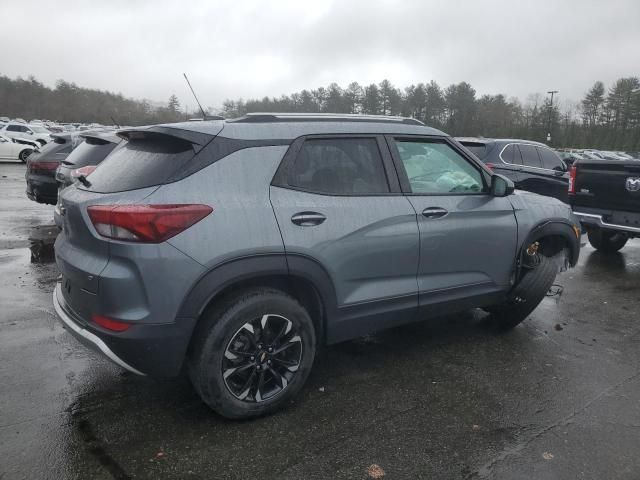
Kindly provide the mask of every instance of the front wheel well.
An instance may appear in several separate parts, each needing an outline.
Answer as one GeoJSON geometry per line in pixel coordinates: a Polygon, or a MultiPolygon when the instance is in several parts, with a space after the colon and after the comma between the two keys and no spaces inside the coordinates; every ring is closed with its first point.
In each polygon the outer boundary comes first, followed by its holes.
{"type": "Polygon", "coordinates": [[[572,248],[569,242],[563,235],[548,235],[536,240],[539,244],[539,252],[543,255],[547,257],[553,257],[557,255],[567,248],[572,248]]]}

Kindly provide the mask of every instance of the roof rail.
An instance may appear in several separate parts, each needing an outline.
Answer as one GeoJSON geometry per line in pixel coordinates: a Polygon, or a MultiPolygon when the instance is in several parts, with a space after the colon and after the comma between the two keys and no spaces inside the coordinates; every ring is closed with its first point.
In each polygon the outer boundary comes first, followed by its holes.
{"type": "Polygon", "coordinates": [[[242,117],[226,121],[236,123],[267,123],[290,122],[364,122],[387,123],[400,123],[404,124],[424,126],[425,124],[417,119],[397,116],[366,115],[356,114],[322,113],[285,113],[257,112],[255,113],[247,113],[242,117]]]}

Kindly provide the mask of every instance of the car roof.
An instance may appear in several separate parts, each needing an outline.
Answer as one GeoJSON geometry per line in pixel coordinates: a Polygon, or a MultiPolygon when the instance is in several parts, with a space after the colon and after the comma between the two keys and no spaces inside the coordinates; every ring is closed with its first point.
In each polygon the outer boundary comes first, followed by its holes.
{"type": "Polygon", "coordinates": [[[531,140],[522,139],[500,138],[469,137],[456,137],[456,140],[461,143],[480,143],[484,144],[495,143],[501,143],[505,144],[512,143],[518,143],[529,144],[538,146],[549,147],[543,143],[531,140]]]}
{"type": "Polygon", "coordinates": [[[219,135],[228,138],[246,140],[292,140],[301,136],[319,134],[383,134],[406,135],[447,136],[446,134],[436,129],[428,127],[416,120],[402,117],[329,114],[255,113],[237,119],[225,120],[206,120],[157,125],[120,130],[120,136],[127,137],[127,132],[136,131],[163,131],[167,134],[167,129],[172,129],[214,136],[219,135]]]}

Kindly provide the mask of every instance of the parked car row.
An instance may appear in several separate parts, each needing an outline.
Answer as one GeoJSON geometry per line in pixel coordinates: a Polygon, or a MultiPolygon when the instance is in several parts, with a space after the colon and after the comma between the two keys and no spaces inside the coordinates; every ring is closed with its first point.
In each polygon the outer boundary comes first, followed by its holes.
{"type": "Polygon", "coordinates": [[[557,150],[563,161],[570,165],[579,160],[611,160],[618,161],[639,160],[638,152],[607,151],[591,149],[559,149],[557,150]]]}
{"type": "MultiPolygon", "coordinates": [[[[174,376],[186,367],[197,392],[210,407],[228,418],[245,418],[268,413],[288,404],[306,382],[318,345],[334,343],[412,321],[476,307],[485,308],[497,329],[512,329],[533,311],[552,286],[560,265],[576,265],[580,248],[580,224],[567,205],[553,198],[513,190],[515,184],[499,171],[535,186],[535,168],[565,174],[564,164],[544,145],[521,141],[467,141],[467,149],[449,136],[410,118],[338,115],[258,114],[237,119],[185,123],[120,130],[121,141],[98,167],[61,192],[57,211],[62,229],[54,247],[61,277],[53,296],[54,308],[69,332],[123,368],[140,375],[174,376]],[[492,255],[482,255],[490,245],[492,255]]],[[[66,159],[94,155],[88,139],[66,159]]]]}

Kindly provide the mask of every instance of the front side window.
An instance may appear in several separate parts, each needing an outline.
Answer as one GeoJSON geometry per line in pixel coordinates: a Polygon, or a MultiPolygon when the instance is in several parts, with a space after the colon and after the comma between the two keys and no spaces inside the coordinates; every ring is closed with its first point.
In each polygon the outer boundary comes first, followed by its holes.
{"type": "Polygon", "coordinates": [[[388,193],[389,187],[384,169],[383,163],[376,139],[372,138],[337,138],[335,139],[311,139],[305,141],[288,174],[288,184],[307,191],[327,194],[348,195],[362,195],[388,193]]]}
{"type": "Polygon", "coordinates": [[[21,130],[20,126],[16,125],[10,125],[5,129],[8,131],[12,131],[17,132],[21,131],[21,130]]]}
{"type": "Polygon", "coordinates": [[[521,144],[518,146],[520,151],[523,165],[529,167],[542,168],[541,162],[535,146],[526,144],[521,144]]]}
{"type": "Polygon", "coordinates": [[[412,193],[428,194],[467,193],[479,193],[483,191],[482,173],[445,142],[432,142],[404,141],[400,140],[395,143],[408,177],[412,193]]]}

